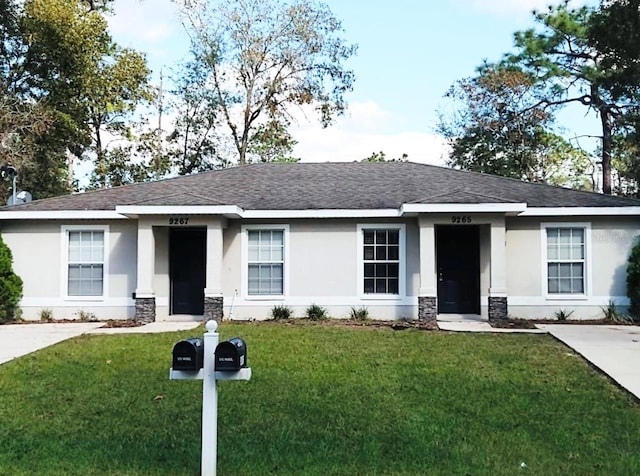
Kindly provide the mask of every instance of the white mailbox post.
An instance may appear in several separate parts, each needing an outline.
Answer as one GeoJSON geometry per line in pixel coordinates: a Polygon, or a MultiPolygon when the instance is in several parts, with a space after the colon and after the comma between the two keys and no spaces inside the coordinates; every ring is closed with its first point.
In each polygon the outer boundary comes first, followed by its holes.
{"type": "Polygon", "coordinates": [[[217,450],[217,380],[251,380],[251,368],[244,368],[234,372],[215,371],[215,351],[219,342],[219,335],[216,331],[218,326],[217,321],[211,320],[206,323],[207,331],[204,335],[204,345],[203,368],[198,371],[186,371],[170,369],[170,380],[203,380],[202,425],[202,443],[201,476],[215,476],[216,472],[217,450]]]}

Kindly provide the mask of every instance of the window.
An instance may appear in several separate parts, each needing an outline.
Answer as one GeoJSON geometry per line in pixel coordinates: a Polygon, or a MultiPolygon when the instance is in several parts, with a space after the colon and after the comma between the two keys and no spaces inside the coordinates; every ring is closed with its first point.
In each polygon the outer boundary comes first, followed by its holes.
{"type": "Polygon", "coordinates": [[[285,234],[285,229],[247,229],[248,294],[263,296],[284,296],[285,234]]]}
{"type": "Polygon", "coordinates": [[[104,296],[105,246],[105,230],[81,230],[67,229],[67,296],[104,296]]]}
{"type": "Polygon", "coordinates": [[[548,226],[546,230],[547,292],[551,295],[586,295],[586,265],[586,229],[582,227],[558,227],[548,226]]]}
{"type": "Polygon", "coordinates": [[[404,229],[401,227],[361,226],[359,232],[362,280],[361,289],[364,296],[376,296],[398,297],[403,294],[403,263],[401,258],[403,254],[404,229]]]}

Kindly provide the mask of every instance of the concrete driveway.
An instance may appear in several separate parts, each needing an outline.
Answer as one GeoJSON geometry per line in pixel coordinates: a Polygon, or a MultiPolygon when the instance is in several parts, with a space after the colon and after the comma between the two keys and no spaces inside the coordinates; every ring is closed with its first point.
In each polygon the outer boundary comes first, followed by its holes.
{"type": "Polygon", "coordinates": [[[70,323],[58,324],[54,323],[34,324],[22,324],[0,325],[0,364],[68,339],[86,333],[105,324],[97,322],[95,323],[70,323]]]}
{"type": "Polygon", "coordinates": [[[139,327],[109,328],[100,328],[106,324],[102,322],[76,323],[44,323],[0,325],[0,364],[25,355],[40,349],[83,334],[108,334],[141,333],[176,332],[176,331],[192,329],[199,326],[202,322],[192,321],[183,322],[155,322],[139,327]]]}
{"type": "Polygon", "coordinates": [[[574,325],[565,325],[553,324],[536,326],[545,330],[580,354],[586,359],[609,376],[621,386],[640,399],[640,348],[640,327],[636,326],[574,325]]]}

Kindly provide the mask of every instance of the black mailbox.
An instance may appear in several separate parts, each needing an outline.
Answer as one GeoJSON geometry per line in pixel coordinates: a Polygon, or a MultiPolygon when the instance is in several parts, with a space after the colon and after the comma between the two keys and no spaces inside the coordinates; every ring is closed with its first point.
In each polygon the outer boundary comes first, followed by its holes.
{"type": "Polygon", "coordinates": [[[199,338],[189,338],[175,344],[173,350],[173,364],[172,366],[174,370],[191,371],[197,371],[203,368],[204,344],[203,339],[199,338]]]}
{"type": "Polygon", "coordinates": [[[236,337],[226,341],[219,343],[215,351],[215,370],[220,371],[237,371],[247,366],[246,344],[243,339],[236,337]]]}

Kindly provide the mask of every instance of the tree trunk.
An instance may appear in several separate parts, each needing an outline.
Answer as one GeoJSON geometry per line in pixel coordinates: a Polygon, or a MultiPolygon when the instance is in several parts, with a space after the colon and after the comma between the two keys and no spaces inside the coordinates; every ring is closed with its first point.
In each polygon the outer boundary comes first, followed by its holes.
{"type": "Polygon", "coordinates": [[[603,182],[603,193],[610,196],[612,192],[611,177],[611,161],[612,139],[612,120],[610,107],[607,105],[602,105],[600,108],[600,114],[603,134],[602,139],[602,160],[603,182]]]}

